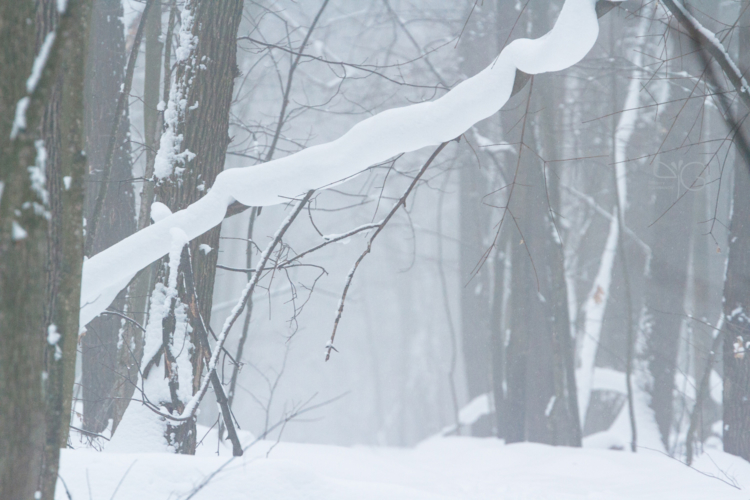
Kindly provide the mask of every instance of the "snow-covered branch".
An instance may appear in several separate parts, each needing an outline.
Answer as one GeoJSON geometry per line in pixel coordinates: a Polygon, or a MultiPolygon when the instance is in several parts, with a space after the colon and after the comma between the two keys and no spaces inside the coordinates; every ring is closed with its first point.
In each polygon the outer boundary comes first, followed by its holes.
{"type": "Polygon", "coordinates": [[[566,69],[582,60],[596,42],[599,30],[595,0],[566,0],[552,31],[537,39],[519,39],[509,44],[487,68],[458,85],[438,100],[384,111],[361,122],[337,140],[308,148],[290,156],[255,166],[224,171],[217,178],[210,191],[196,203],[161,220],[87,260],[84,265],[81,304],[81,324],[85,324],[105,310],[118,293],[138,271],[168,253],[171,243],[170,230],[180,227],[191,240],[222,222],[229,205],[236,201],[249,206],[265,206],[279,204],[310,190],[329,186],[399,154],[437,145],[460,136],[473,125],[497,112],[510,97],[517,70],[532,75],[566,69]]]}
{"type": "Polygon", "coordinates": [[[691,37],[716,60],[735,89],[739,97],[748,109],[750,109],[750,86],[740,70],[716,35],[701,24],[686,8],[680,0],[664,0],[663,4],[686,30],[691,37]]]}
{"type": "Polygon", "coordinates": [[[296,208],[287,218],[278,230],[273,239],[261,256],[256,272],[246,286],[240,299],[224,322],[222,329],[217,339],[216,347],[207,365],[207,371],[203,377],[200,389],[186,405],[179,419],[183,420],[194,416],[208,388],[211,378],[214,374],[218,365],[219,354],[226,340],[230,330],[243,311],[246,305],[270,260],[272,253],[296,218],[309,201],[314,191],[310,190],[298,204],[296,208]]]}

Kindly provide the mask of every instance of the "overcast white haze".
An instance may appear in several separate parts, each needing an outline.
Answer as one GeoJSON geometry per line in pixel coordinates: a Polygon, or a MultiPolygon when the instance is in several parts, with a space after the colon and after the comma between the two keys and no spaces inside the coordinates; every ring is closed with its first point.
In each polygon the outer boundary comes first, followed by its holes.
{"type": "Polygon", "coordinates": [[[0,500],[173,499],[355,500],[520,499],[694,500],[750,498],[750,196],[750,84],[750,0],[40,0],[0,2],[0,500]]]}

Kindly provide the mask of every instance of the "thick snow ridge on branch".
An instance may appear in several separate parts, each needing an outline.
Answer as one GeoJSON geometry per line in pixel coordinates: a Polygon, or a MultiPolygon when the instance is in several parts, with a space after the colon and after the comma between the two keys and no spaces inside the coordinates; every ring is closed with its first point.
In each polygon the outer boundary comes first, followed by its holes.
{"type": "Polygon", "coordinates": [[[579,62],[592,48],[598,36],[599,28],[595,6],[597,0],[566,0],[554,27],[550,32],[538,39],[518,39],[509,44],[485,70],[458,85],[438,100],[384,111],[359,123],[337,140],[308,148],[290,156],[255,166],[228,170],[221,173],[208,193],[196,203],[157,222],[87,260],[83,269],[80,323],[85,325],[104,310],[139,270],[167,254],[172,240],[170,233],[172,228],[181,228],[191,240],[222,222],[229,204],[236,201],[249,206],[266,206],[282,203],[307,191],[324,187],[351,176],[399,154],[437,145],[458,137],[476,123],[496,113],[509,100],[517,70],[532,75],[565,69],[579,62]]]}

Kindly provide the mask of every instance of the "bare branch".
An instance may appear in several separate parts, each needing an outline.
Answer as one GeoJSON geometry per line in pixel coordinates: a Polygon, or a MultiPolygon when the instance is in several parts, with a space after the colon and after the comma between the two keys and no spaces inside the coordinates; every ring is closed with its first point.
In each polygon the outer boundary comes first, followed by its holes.
{"type": "Polygon", "coordinates": [[[370,238],[366,248],[356,261],[349,273],[347,279],[342,295],[335,320],[331,338],[326,347],[326,361],[330,360],[331,351],[335,349],[333,345],[336,333],[344,308],[346,297],[356,271],[366,255],[370,253],[373,242],[401,206],[405,205],[406,200],[427,169],[434,160],[447,145],[447,141],[438,146],[422,167],[402,196],[383,220],[377,225],[377,229],[370,238]]]}
{"type": "Polygon", "coordinates": [[[731,58],[726,49],[716,36],[702,25],[685,7],[680,0],[664,0],[663,3],[672,14],[687,31],[689,36],[703,49],[709,53],[718,63],[727,77],[734,87],[740,99],[746,107],[750,110],[750,86],[737,65],[731,58]]]}

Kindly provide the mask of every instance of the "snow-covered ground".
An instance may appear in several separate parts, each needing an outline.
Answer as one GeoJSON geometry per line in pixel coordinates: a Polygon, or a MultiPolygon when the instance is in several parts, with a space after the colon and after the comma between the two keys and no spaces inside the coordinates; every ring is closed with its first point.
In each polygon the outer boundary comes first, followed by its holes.
{"type": "MultiPolygon", "coordinates": [[[[602,449],[575,449],[527,443],[506,446],[496,439],[457,438],[431,438],[413,449],[345,447],[265,441],[250,448],[245,456],[232,462],[193,498],[199,499],[326,500],[421,500],[434,499],[571,500],[575,499],[600,500],[750,500],[750,463],[717,451],[702,455],[696,466],[703,474],[659,453],[643,450],[636,454],[602,449]],[[736,483],[741,490],[730,486],[723,481],[736,483]]],[[[181,456],[165,453],[118,453],[87,450],[63,450],[61,473],[73,500],[104,499],[125,500],[182,499],[209,474],[226,462],[229,457],[216,455],[216,441],[210,442],[214,434],[207,437],[197,456],[181,456]]],[[[65,489],[59,481],[57,499],[68,500],[65,489]]]]}

